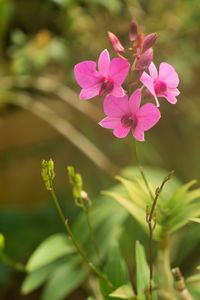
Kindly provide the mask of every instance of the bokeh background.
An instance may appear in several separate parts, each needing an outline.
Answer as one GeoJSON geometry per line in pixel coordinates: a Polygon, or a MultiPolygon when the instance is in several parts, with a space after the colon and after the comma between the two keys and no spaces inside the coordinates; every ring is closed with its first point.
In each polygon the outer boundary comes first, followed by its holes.
{"type": "MultiPolygon", "coordinates": [[[[117,34],[123,43],[127,45],[128,29],[131,20],[135,17],[144,33],[157,32],[159,37],[154,50],[154,59],[157,64],[163,61],[173,64],[177,70],[181,79],[179,100],[176,106],[170,105],[163,100],[161,109],[162,121],[146,135],[146,142],[140,145],[141,158],[144,164],[176,171],[176,176],[183,182],[200,177],[200,157],[199,153],[200,141],[200,111],[199,88],[200,64],[200,0],[42,0],[0,0],[0,231],[6,236],[6,251],[13,259],[25,263],[35,248],[44,238],[53,233],[63,230],[42,181],[40,167],[42,159],[54,158],[56,166],[56,188],[72,222],[78,212],[74,207],[67,179],[66,165],[74,165],[83,176],[85,188],[93,198],[103,189],[109,188],[114,182],[112,175],[125,166],[136,164],[134,153],[133,141],[131,137],[124,140],[117,140],[110,132],[99,127],[98,122],[102,118],[101,102],[97,99],[89,102],[79,101],[78,96],[79,89],[74,81],[73,72],[74,63],[87,59],[96,59],[104,47],[111,50],[107,38],[107,30],[117,34]]],[[[20,296],[20,288],[23,276],[0,263],[0,300],[39,299],[40,290],[25,297],[20,296]]],[[[77,299],[76,295],[69,299],[77,299]]]]}

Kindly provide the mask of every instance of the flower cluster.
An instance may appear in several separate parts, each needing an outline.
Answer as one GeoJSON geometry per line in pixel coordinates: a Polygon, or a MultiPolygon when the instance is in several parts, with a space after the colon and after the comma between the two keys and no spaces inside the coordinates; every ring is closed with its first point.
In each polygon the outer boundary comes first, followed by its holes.
{"type": "Polygon", "coordinates": [[[165,98],[169,103],[174,104],[178,101],[176,98],[180,93],[177,87],[179,84],[179,78],[177,73],[171,65],[165,62],[161,62],[158,72],[153,61],[153,47],[158,35],[154,33],[145,36],[135,21],[130,24],[129,37],[130,47],[127,49],[122,45],[118,37],[109,31],[108,38],[114,51],[119,56],[111,59],[107,49],[103,50],[100,55],[97,63],[90,60],[81,62],[75,65],[74,72],[76,81],[82,89],[80,93],[80,99],[84,100],[88,100],[96,96],[105,96],[103,106],[106,117],[98,123],[103,127],[113,129],[113,134],[119,138],[125,138],[130,131],[134,138],[139,141],[144,141],[144,132],[152,128],[159,121],[161,117],[158,98],[165,98]],[[141,106],[142,95],[144,99],[154,97],[156,105],[152,103],[146,103],[141,106]],[[122,86],[128,76],[127,90],[128,88],[129,94],[122,86]]]}

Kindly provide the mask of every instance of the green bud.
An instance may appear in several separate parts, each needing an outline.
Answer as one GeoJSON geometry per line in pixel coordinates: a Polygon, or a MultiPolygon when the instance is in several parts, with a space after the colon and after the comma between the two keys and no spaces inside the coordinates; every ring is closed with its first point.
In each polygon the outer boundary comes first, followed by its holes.
{"type": "Polygon", "coordinates": [[[45,185],[47,189],[48,190],[52,190],[53,181],[55,177],[54,164],[53,160],[51,158],[49,161],[43,160],[42,163],[42,177],[44,181],[45,185]]]}
{"type": "Polygon", "coordinates": [[[75,202],[76,205],[83,208],[84,204],[81,193],[82,193],[83,185],[83,181],[81,175],[78,173],[76,173],[74,167],[70,166],[68,166],[67,169],[69,181],[70,185],[71,183],[72,188],[72,192],[75,202]]]}
{"type": "Polygon", "coordinates": [[[5,239],[3,235],[3,234],[0,233],[0,252],[4,249],[5,245],[5,239]]]}

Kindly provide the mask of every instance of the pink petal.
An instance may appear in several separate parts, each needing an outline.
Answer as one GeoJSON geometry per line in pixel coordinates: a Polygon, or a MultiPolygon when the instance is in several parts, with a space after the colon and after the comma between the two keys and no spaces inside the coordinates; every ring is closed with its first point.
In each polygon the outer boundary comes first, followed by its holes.
{"type": "Polygon", "coordinates": [[[150,92],[155,98],[156,96],[156,94],[155,93],[153,79],[145,72],[143,72],[140,78],[140,80],[143,84],[150,92]]]}
{"type": "Polygon", "coordinates": [[[156,101],[157,107],[159,107],[159,103],[156,95],[154,87],[154,83],[152,77],[151,77],[145,72],[143,72],[140,78],[140,80],[143,84],[150,92],[154,97],[156,101]]]}
{"type": "Polygon", "coordinates": [[[145,131],[151,129],[159,120],[161,116],[159,109],[153,104],[151,103],[146,103],[148,104],[144,104],[140,109],[137,114],[137,125],[139,128],[139,130],[145,131]]]}
{"type": "Polygon", "coordinates": [[[135,138],[137,140],[141,142],[144,141],[144,131],[143,131],[137,126],[136,128],[132,130],[132,134],[135,138]]]}
{"type": "Polygon", "coordinates": [[[158,76],[158,74],[155,64],[153,62],[149,65],[149,69],[150,75],[154,81],[155,80],[156,80],[158,76]]]}
{"type": "Polygon", "coordinates": [[[98,74],[96,70],[96,63],[92,61],[85,61],[75,65],[74,70],[75,78],[78,84],[83,88],[87,88],[97,83],[100,79],[98,78],[98,74]]]}
{"type": "Polygon", "coordinates": [[[177,102],[176,95],[177,97],[180,93],[180,92],[178,89],[174,88],[167,88],[167,91],[163,93],[161,93],[157,96],[159,97],[163,97],[166,98],[167,101],[172,104],[176,104],[177,102]]]}
{"type": "Polygon", "coordinates": [[[87,100],[98,95],[100,91],[101,86],[99,83],[95,85],[88,88],[82,89],[80,93],[80,99],[83,100],[87,100]]]}
{"type": "Polygon", "coordinates": [[[128,97],[127,95],[124,96],[120,98],[116,97],[113,96],[113,95],[109,95],[105,97],[103,105],[104,107],[104,113],[109,116],[112,117],[120,117],[130,112],[128,97]]]}
{"type": "Polygon", "coordinates": [[[106,49],[102,51],[99,57],[98,64],[98,69],[100,73],[104,76],[107,76],[109,71],[110,61],[110,57],[109,53],[107,49],[106,49]]]}
{"type": "Polygon", "coordinates": [[[130,65],[127,59],[117,58],[115,58],[111,60],[109,71],[109,76],[116,84],[121,85],[124,81],[128,73],[130,65]]]}
{"type": "Polygon", "coordinates": [[[136,113],[138,110],[140,106],[141,100],[141,89],[138,89],[134,91],[130,97],[129,103],[130,109],[132,113],[136,113]]]}
{"type": "Polygon", "coordinates": [[[163,95],[164,99],[165,97],[167,101],[172,104],[176,104],[177,102],[176,96],[174,96],[174,95],[170,93],[165,93],[167,94],[163,95]]]}
{"type": "Polygon", "coordinates": [[[114,129],[113,133],[116,137],[121,138],[123,138],[127,136],[130,130],[130,127],[124,127],[121,123],[117,125],[114,129]]]}
{"type": "Polygon", "coordinates": [[[160,64],[159,71],[159,80],[164,81],[167,85],[168,87],[172,88],[176,88],[178,86],[179,82],[179,78],[177,73],[173,67],[169,64],[164,62],[160,64]]]}
{"type": "Polygon", "coordinates": [[[114,84],[113,90],[111,92],[112,95],[116,97],[122,97],[126,94],[125,93],[124,89],[120,86],[119,86],[116,84],[114,84]]]}
{"type": "Polygon", "coordinates": [[[105,128],[109,128],[112,129],[114,128],[121,123],[121,119],[118,117],[107,117],[105,118],[99,122],[99,125],[105,128]]]}

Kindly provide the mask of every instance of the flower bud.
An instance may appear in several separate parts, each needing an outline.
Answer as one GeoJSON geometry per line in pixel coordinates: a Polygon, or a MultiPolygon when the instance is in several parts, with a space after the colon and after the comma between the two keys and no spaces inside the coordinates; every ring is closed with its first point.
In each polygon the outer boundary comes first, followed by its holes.
{"type": "Polygon", "coordinates": [[[148,35],[144,38],[144,39],[142,51],[142,53],[146,52],[147,50],[153,46],[157,39],[157,35],[156,33],[152,33],[148,35]]]}
{"type": "Polygon", "coordinates": [[[53,181],[55,177],[54,164],[53,160],[51,158],[49,161],[43,160],[42,163],[42,177],[44,181],[45,185],[47,189],[48,190],[52,190],[53,186],[51,185],[53,185],[53,181]]]}
{"type": "Polygon", "coordinates": [[[129,32],[129,39],[131,42],[136,41],[138,35],[139,29],[139,27],[136,21],[132,21],[130,25],[129,32]]]}
{"type": "Polygon", "coordinates": [[[153,49],[151,48],[149,49],[138,58],[135,65],[135,69],[138,70],[145,70],[149,66],[153,59],[153,49]]]}
{"type": "Polygon", "coordinates": [[[116,35],[111,32],[108,32],[108,38],[111,45],[113,49],[116,53],[124,53],[125,51],[125,50],[121,43],[116,35]]]}
{"type": "Polygon", "coordinates": [[[0,252],[3,251],[3,250],[5,246],[5,239],[2,233],[0,233],[0,252]]]}

